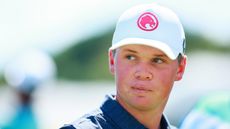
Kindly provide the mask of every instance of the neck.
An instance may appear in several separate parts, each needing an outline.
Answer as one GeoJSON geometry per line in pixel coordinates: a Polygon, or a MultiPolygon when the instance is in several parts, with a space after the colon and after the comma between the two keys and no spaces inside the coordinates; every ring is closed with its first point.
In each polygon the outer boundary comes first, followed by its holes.
{"type": "Polygon", "coordinates": [[[162,112],[154,112],[144,111],[132,112],[133,111],[129,112],[141,123],[146,127],[149,129],[159,129],[160,125],[161,118],[162,116],[162,112]]]}
{"type": "Polygon", "coordinates": [[[116,98],[119,103],[134,117],[136,117],[134,118],[146,127],[146,128],[151,129],[159,129],[160,127],[160,123],[162,116],[165,105],[165,103],[160,104],[158,107],[150,109],[141,109],[133,107],[132,106],[125,103],[124,103],[117,98],[116,98]]]}

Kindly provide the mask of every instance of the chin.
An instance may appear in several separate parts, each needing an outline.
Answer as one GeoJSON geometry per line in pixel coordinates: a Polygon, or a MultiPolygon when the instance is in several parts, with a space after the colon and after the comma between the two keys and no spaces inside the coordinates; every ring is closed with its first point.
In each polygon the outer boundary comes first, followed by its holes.
{"type": "Polygon", "coordinates": [[[134,107],[142,109],[149,109],[150,108],[152,104],[151,103],[148,99],[144,98],[140,98],[142,99],[136,99],[134,103],[133,102],[134,107]]]}

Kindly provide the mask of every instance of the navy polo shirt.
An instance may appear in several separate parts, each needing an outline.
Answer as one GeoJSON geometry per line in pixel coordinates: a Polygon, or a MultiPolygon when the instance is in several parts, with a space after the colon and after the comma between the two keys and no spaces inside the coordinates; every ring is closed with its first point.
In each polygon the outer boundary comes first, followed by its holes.
{"type": "MultiPolygon", "coordinates": [[[[113,96],[108,96],[107,94],[106,99],[99,109],[96,110],[90,113],[85,115],[78,120],[72,123],[61,128],[59,129],[148,129],[138,121],[130,114],[117,102],[113,96]]],[[[175,127],[170,126],[170,125],[164,116],[162,116],[161,123],[160,122],[161,129],[175,129],[175,127]]]]}

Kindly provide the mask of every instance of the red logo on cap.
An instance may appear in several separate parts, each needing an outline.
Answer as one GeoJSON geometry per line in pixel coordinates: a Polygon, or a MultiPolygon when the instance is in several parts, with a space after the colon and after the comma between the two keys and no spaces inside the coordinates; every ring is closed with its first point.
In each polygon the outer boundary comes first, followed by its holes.
{"type": "Polygon", "coordinates": [[[138,18],[137,24],[139,28],[145,31],[151,31],[155,30],[158,26],[158,21],[157,17],[153,14],[149,12],[147,12],[143,14],[138,18]]]}

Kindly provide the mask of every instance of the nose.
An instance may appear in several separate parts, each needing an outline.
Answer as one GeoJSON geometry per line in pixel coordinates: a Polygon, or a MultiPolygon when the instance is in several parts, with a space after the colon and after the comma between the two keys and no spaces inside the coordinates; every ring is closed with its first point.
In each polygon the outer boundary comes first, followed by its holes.
{"type": "Polygon", "coordinates": [[[152,80],[153,76],[153,74],[152,73],[145,70],[141,71],[136,71],[135,74],[135,78],[139,80],[143,80],[144,81],[145,80],[150,81],[148,80],[152,80]]]}

